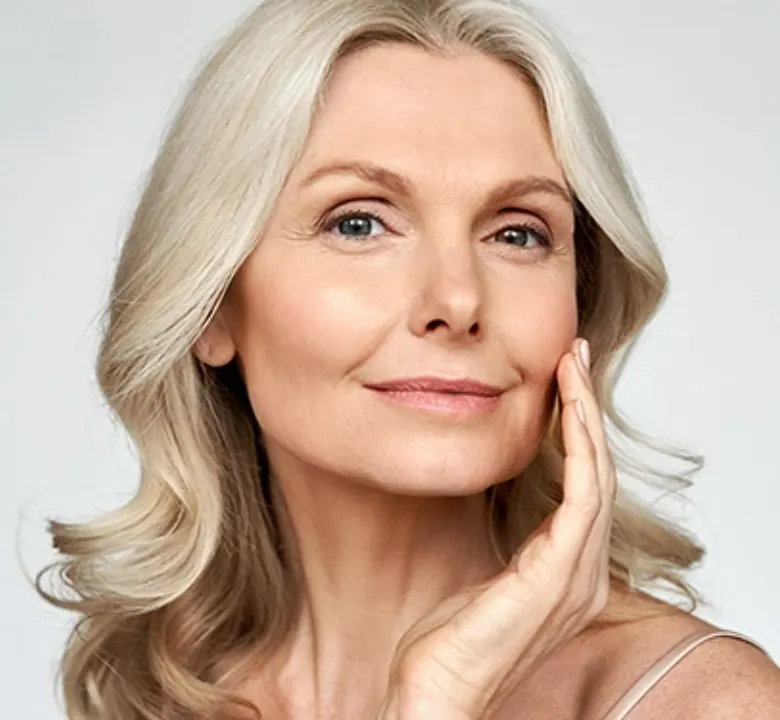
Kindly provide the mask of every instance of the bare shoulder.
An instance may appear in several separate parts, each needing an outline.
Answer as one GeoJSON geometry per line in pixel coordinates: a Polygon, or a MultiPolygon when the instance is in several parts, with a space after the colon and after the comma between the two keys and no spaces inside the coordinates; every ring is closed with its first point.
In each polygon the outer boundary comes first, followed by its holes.
{"type": "Polygon", "coordinates": [[[690,712],[688,717],[720,719],[780,720],[780,668],[761,650],[744,642],[725,638],[718,638],[710,641],[692,653],[690,662],[681,671],[676,679],[671,676],[679,694],[689,698],[690,712]]]}
{"type": "MultiPolygon", "coordinates": [[[[735,638],[717,637],[704,642],[689,653],[647,693],[631,713],[631,720],[672,720],[676,718],[717,720],[722,719],[780,720],[780,670],[770,657],[755,646],[735,638]]],[[[665,616],[649,618],[605,631],[600,640],[601,650],[585,717],[600,718],[657,661],[684,639],[695,633],[721,629],[683,612],[674,611],[665,616]]]]}
{"type": "MultiPolygon", "coordinates": [[[[589,628],[544,661],[517,687],[495,716],[495,720],[514,720],[520,716],[534,720],[603,720],[624,694],[662,658],[692,635],[721,629],[661,602],[647,600],[652,616],[615,625],[589,628]]],[[[724,637],[708,639],[686,655],[648,691],[627,716],[633,720],[780,720],[780,670],[766,654],[754,646],[739,639],[724,637]]]]}

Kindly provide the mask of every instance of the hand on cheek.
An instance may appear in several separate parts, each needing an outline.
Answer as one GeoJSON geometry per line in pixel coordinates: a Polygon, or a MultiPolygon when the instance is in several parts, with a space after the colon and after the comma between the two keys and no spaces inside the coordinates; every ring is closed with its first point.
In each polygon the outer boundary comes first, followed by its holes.
{"type": "Polygon", "coordinates": [[[602,490],[608,491],[613,499],[617,491],[615,473],[603,423],[603,417],[595,392],[590,373],[590,346],[586,340],[577,338],[570,349],[562,358],[557,370],[558,389],[563,410],[567,405],[572,405],[575,413],[580,406],[581,417],[590,439],[594,446],[597,471],[602,490]]]}
{"type": "Polygon", "coordinates": [[[589,347],[579,338],[558,364],[557,377],[562,406],[561,419],[565,459],[562,478],[563,502],[525,541],[505,571],[492,580],[447,599],[408,631],[399,645],[392,668],[390,688],[380,715],[380,719],[445,717],[465,720],[494,712],[537,663],[590,624],[607,604],[610,584],[609,566],[612,508],[616,484],[600,413],[589,374],[589,347]]]}

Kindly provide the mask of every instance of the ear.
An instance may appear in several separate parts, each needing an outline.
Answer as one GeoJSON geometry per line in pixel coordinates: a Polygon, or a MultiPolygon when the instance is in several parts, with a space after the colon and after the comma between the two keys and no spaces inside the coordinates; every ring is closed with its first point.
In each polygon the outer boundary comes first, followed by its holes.
{"type": "Polygon", "coordinates": [[[223,313],[220,309],[205,328],[196,342],[193,349],[196,357],[204,363],[213,367],[220,367],[226,365],[235,357],[236,349],[231,333],[223,313]]]}

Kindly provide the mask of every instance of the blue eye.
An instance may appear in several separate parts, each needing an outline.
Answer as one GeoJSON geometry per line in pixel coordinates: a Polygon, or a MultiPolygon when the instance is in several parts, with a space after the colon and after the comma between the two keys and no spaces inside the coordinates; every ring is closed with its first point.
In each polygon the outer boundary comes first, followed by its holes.
{"type": "MultiPolygon", "coordinates": [[[[337,231],[337,236],[349,239],[362,239],[373,238],[383,234],[389,230],[384,221],[379,215],[370,211],[353,209],[344,211],[325,221],[320,227],[320,231],[330,233],[337,231]]],[[[552,241],[546,232],[529,223],[515,223],[504,227],[495,232],[491,237],[492,242],[516,247],[520,250],[530,250],[551,247],[552,241]]]]}
{"type": "Polygon", "coordinates": [[[514,224],[503,228],[495,233],[495,238],[506,238],[497,242],[516,246],[521,249],[525,249],[534,244],[539,247],[548,247],[552,244],[549,238],[545,233],[530,225],[526,224],[514,224]]]}
{"type": "Polygon", "coordinates": [[[383,220],[373,213],[363,211],[359,212],[353,211],[349,211],[330,219],[324,226],[323,230],[330,232],[337,229],[343,237],[356,238],[372,237],[385,231],[383,220]],[[375,224],[380,225],[383,229],[378,233],[371,233],[373,227],[375,230],[375,224]]]}

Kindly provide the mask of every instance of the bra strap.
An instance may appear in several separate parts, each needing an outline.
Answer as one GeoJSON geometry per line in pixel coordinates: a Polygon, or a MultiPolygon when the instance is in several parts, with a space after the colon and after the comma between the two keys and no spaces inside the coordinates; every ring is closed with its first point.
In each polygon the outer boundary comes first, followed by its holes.
{"type": "Polygon", "coordinates": [[[766,650],[751,638],[731,630],[719,630],[715,631],[699,631],[685,638],[653,664],[622,696],[604,717],[604,720],[623,720],[632,709],[681,661],[690,653],[702,644],[715,638],[726,637],[740,640],[750,644],[767,654],[766,650]]]}

